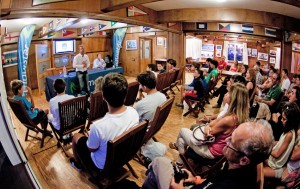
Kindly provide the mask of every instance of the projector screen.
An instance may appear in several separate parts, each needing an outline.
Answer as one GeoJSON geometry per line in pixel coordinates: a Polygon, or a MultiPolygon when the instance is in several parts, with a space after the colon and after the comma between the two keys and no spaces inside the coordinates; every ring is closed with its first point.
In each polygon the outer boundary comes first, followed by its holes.
{"type": "Polygon", "coordinates": [[[75,40],[71,39],[67,39],[69,40],[57,40],[53,41],[54,45],[53,44],[54,48],[54,54],[72,53],[76,52],[75,51],[75,40]]]}

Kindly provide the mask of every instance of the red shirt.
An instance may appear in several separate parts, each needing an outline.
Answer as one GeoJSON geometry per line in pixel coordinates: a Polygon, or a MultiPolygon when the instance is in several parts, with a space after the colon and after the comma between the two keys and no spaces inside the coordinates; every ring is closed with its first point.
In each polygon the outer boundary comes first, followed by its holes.
{"type": "Polygon", "coordinates": [[[224,61],[219,61],[218,64],[218,68],[219,70],[226,69],[227,65],[228,64],[224,61]]]}

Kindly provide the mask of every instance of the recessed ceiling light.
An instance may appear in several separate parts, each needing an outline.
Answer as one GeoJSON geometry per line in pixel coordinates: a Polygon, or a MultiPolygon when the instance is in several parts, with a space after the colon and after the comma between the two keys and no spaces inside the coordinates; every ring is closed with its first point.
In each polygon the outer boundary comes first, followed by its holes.
{"type": "Polygon", "coordinates": [[[82,19],[80,22],[83,24],[85,24],[89,22],[89,19],[82,19]]]}

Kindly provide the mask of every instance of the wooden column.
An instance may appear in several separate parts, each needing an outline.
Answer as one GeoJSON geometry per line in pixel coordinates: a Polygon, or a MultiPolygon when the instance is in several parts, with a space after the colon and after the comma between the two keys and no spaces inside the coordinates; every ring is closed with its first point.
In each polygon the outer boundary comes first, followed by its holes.
{"type": "Polygon", "coordinates": [[[291,69],[292,55],[292,42],[284,42],[283,40],[282,45],[282,51],[281,55],[282,55],[280,68],[282,69],[284,68],[288,69],[289,74],[291,73],[291,69]]]}

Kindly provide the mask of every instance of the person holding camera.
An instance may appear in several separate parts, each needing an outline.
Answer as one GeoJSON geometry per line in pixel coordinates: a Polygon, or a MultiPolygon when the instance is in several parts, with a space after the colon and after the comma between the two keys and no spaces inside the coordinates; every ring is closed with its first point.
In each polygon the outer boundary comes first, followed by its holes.
{"type": "Polygon", "coordinates": [[[155,158],[152,163],[151,163],[147,172],[147,177],[142,187],[144,189],[183,189],[185,184],[189,184],[193,185],[190,189],[242,189],[251,189],[256,188],[256,165],[267,159],[272,149],[273,136],[271,127],[266,120],[260,120],[256,122],[247,122],[240,125],[234,131],[231,137],[226,139],[227,143],[226,147],[223,149],[223,153],[226,160],[225,167],[217,173],[213,175],[208,175],[206,179],[203,179],[199,176],[193,176],[190,171],[183,169],[179,171],[171,165],[171,161],[164,157],[155,158]],[[185,174],[182,173],[183,170],[185,174]]]}

